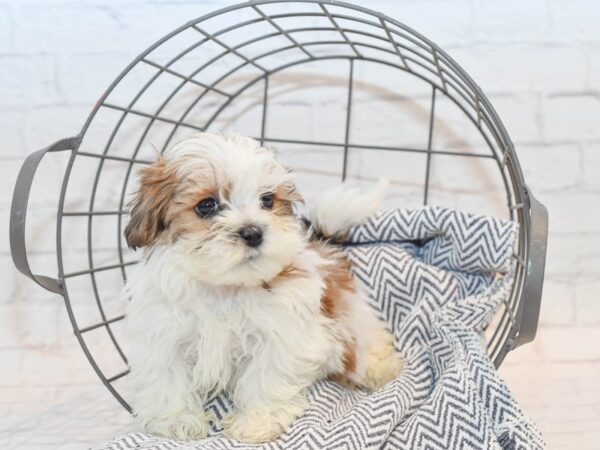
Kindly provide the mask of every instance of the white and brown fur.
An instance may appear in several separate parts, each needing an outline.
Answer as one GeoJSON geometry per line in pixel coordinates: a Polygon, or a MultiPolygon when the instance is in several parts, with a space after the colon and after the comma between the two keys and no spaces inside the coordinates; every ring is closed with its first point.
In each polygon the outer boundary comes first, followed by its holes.
{"type": "MultiPolygon", "coordinates": [[[[131,248],[144,247],[144,259],[127,282],[127,290],[132,299],[128,308],[127,323],[131,341],[129,360],[135,388],[134,410],[142,427],[150,433],[178,439],[200,439],[209,432],[209,417],[203,408],[206,401],[218,392],[229,392],[236,410],[222,422],[227,436],[246,442],[270,442],[286,431],[307,406],[307,389],[317,380],[327,377],[348,386],[375,390],[398,376],[403,363],[394,349],[391,335],[367,303],[367,297],[351,277],[349,264],[339,249],[323,240],[312,240],[294,212],[294,205],[302,200],[294,185],[291,173],[279,164],[272,153],[253,140],[242,136],[200,133],[177,143],[153,164],[141,170],[139,187],[125,234],[131,248]],[[193,209],[203,198],[217,198],[221,205],[217,214],[202,218],[193,209]],[[258,247],[249,247],[238,232],[249,225],[262,229],[263,241],[258,247]],[[274,194],[272,208],[260,202],[265,192],[274,194]]],[[[328,193],[310,209],[310,221],[325,236],[338,236],[373,212],[382,196],[381,186],[369,193],[340,189],[328,193]]]]}

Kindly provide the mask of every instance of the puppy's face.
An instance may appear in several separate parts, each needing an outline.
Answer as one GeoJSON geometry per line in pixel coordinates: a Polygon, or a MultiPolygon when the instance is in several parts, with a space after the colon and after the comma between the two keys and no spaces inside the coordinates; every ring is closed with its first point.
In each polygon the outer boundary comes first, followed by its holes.
{"type": "Polygon", "coordinates": [[[301,228],[292,211],[293,202],[301,200],[292,181],[290,173],[277,163],[271,151],[263,148],[254,140],[235,135],[227,136],[201,133],[179,142],[152,165],[141,170],[139,190],[133,202],[130,222],[124,233],[130,247],[170,246],[175,261],[184,270],[203,283],[220,286],[240,285],[253,286],[268,281],[287,266],[304,246],[301,228]]]}

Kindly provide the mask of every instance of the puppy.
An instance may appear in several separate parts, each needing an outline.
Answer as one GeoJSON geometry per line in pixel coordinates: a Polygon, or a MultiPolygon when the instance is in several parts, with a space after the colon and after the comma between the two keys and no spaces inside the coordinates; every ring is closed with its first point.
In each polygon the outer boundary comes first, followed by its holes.
{"type": "Polygon", "coordinates": [[[273,153],[253,140],[242,136],[199,133],[179,142],[151,165],[142,169],[125,236],[130,248],[144,248],[144,257],[126,284],[130,298],[126,323],[132,342],[129,361],[136,393],[134,409],[141,426],[151,434],[186,440],[204,438],[209,431],[209,417],[203,407],[207,399],[222,391],[229,393],[236,410],[222,422],[225,435],[248,443],[270,442],[286,431],[307,406],[307,389],[316,381],[326,377],[348,386],[374,390],[395,378],[404,365],[394,349],[391,335],[367,303],[367,298],[353,280],[348,263],[338,248],[322,239],[310,239],[311,233],[340,238],[349,227],[371,214],[382,196],[382,188],[366,194],[342,189],[328,194],[311,209],[312,233],[307,231],[295,214],[294,205],[302,200],[294,185],[291,174],[276,161],[273,153]]]}

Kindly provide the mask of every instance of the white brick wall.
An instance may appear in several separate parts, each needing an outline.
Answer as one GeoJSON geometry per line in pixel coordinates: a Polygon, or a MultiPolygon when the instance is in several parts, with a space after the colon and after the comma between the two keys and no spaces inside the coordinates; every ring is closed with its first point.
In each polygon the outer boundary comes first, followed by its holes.
{"type": "MultiPolygon", "coordinates": [[[[516,145],[527,181],[550,212],[550,238],[548,250],[547,279],[542,309],[540,339],[547,339],[548,358],[586,360],[598,359],[598,346],[586,336],[597,336],[600,323],[600,119],[600,4],[595,0],[484,0],[380,0],[360,2],[364,6],[379,10],[419,30],[445,48],[482,87],[496,107],[516,145]],[[567,340],[576,335],[578,350],[572,353],[558,344],[567,340]],[[563,349],[552,354],[555,345],[563,349]]],[[[120,70],[148,45],[178,25],[232,1],[140,0],[53,0],[0,0],[0,274],[0,360],[14,366],[8,373],[11,383],[18,383],[19,347],[52,353],[75,347],[61,302],[16,273],[10,260],[8,242],[8,211],[17,170],[27,154],[58,139],[77,133],[95,101],[120,70]]],[[[42,187],[32,206],[31,246],[35,265],[41,273],[53,274],[53,230],[47,226],[57,193],[42,187]]],[[[58,164],[49,160],[39,179],[50,184],[60,178],[58,164]]]]}

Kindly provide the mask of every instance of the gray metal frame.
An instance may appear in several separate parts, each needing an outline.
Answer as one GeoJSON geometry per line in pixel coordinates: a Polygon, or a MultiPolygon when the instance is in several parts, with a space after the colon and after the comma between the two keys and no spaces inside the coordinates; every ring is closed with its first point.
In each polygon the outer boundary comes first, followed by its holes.
{"type": "Polygon", "coordinates": [[[96,286],[95,273],[108,270],[120,270],[125,281],[126,267],[137,262],[124,260],[121,239],[125,211],[126,188],[134,163],[149,163],[137,158],[144,137],[155,121],[171,123],[174,127],[162,150],[167,146],[180,126],[196,130],[206,130],[234,99],[258,82],[264,81],[261,135],[255,137],[261,141],[336,147],[344,150],[342,178],[346,177],[348,152],[352,148],[386,151],[414,152],[425,154],[427,159],[423,197],[424,204],[428,203],[431,156],[437,154],[469,158],[491,158],[496,161],[504,182],[510,217],[521,225],[518,244],[514,257],[516,262],[515,279],[511,294],[504,306],[504,311],[488,343],[488,352],[497,367],[509,351],[534,339],[537,328],[544,272],[547,235],[547,212],[527,187],[512,143],[500,119],[482,91],[455,61],[436,45],[415,31],[387,16],[355,5],[330,0],[298,0],[290,3],[309,3],[318,5],[321,12],[266,14],[261,7],[272,3],[286,3],[286,0],[259,0],[228,7],[189,22],[161,39],[135,59],[114,81],[96,105],[77,137],[65,139],[32,154],[25,161],[18,176],[11,208],[10,237],[12,258],[18,270],[49,291],[62,295],[76,336],[93,368],[106,386],[125,408],[132,410],[113,384],[127,374],[128,370],[107,376],[98,366],[83,337],[90,330],[104,328],[124,362],[126,358],[111,329],[112,324],[123,320],[125,316],[107,317],[104,311],[102,298],[96,286]],[[410,148],[356,145],[349,140],[353,99],[353,69],[356,60],[364,60],[386,65],[416,76],[432,86],[427,148],[410,148]],[[265,135],[265,124],[269,95],[269,77],[281,70],[308,62],[345,58],[349,63],[346,125],[344,142],[322,142],[287,139],[273,139],[265,135]],[[71,155],[64,176],[57,215],[57,278],[35,275],[30,271],[25,243],[25,226],[28,198],[37,167],[47,152],[70,151],[71,155]],[[441,94],[452,100],[478,129],[490,148],[490,153],[473,153],[438,150],[431,147],[436,99],[441,94]],[[64,216],[87,216],[89,267],[77,272],[64,273],[62,223],[64,216]],[[65,194],[75,158],[100,158],[88,210],[68,213],[64,209],[65,194]],[[93,260],[92,218],[101,215],[117,215],[120,264],[96,267],[93,260]],[[106,160],[123,161],[129,165],[124,182],[117,211],[97,211],[94,206],[100,173],[106,160]],[[80,327],[72,309],[66,282],[70,277],[90,276],[102,321],[84,328],[80,327]],[[121,117],[101,155],[80,150],[80,144],[100,108],[108,108],[122,113],[121,117]],[[131,157],[110,155],[111,143],[127,114],[147,117],[150,121],[131,157]],[[145,64],[158,70],[126,106],[108,103],[108,95],[137,64],[145,64]],[[161,73],[168,73],[182,80],[180,86],[169,95],[157,111],[148,113],[136,109],[135,104],[161,73]],[[170,67],[188,52],[207,42],[216,44],[224,50],[189,76],[182,74],[170,67]],[[181,51],[166,64],[160,64],[149,57],[150,52],[184,30],[195,30],[200,38],[195,45],[181,51]],[[163,109],[178,91],[189,82],[206,89],[177,121],[161,116],[163,109]],[[216,93],[226,99],[205,124],[186,123],[186,116],[207,93],[216,93]],[[222,34],[258,21],[269,24],[274,32],[229,46],[218,37],[222,34]],[[243,9],[254,11],[254,18],[246,22],[234,24],[211,34],[202,28],[202,22],[231,11],[243,9]],[[235,55],[244,62],[210,83],[203,83],[194,77],[199,71],[228,55],[235,55]],[[249,64],[262,73],[232,95],[219,88],[220,83],[249,64]],[[277,20],[301,15],[325,17],[332,26],[284,29],[277,20]],[[251,58],[244,55],[245,46],[274,36],[284,37],[290,44],[251,58]],[[264,69],[261,59],[292,48],[300,49],[304,57],[271,70],[264,69]],[[298,32],[336,31],[340,39],[300,43],[295,37],[298,32]],[[351,49],[352,55],[318,56],[318,45],[336,45],[351,49]],[[383,30],[387,39],[378,34],[339,25],[338,20],[342,20],[383,30]],[[365,48],[395,56],[396,62],[363,55],[365,48]],[[366,36],[382,42],[381,46],[355,41],[352,36],[366,36]],[[329,11],[333,7],[344,7],[344,14],[329,11]]]}

